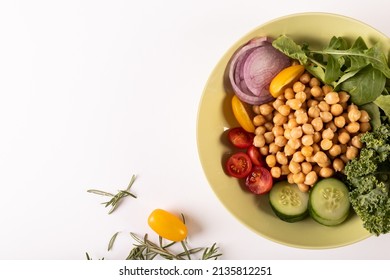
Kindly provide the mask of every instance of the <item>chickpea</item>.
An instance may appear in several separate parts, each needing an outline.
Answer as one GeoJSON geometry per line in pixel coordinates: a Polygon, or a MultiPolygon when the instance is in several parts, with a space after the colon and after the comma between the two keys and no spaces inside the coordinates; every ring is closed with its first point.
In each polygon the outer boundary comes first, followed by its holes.
{"type": "Polygon", "coordinates": [[[294,83],[293,86],[293,91],[296,93],[301,92],[305,90],[305,86],[302,82],[298,81],[294,83]]]}
{"type": "Polygon", "coordinates": [[[291,129],[288,128],[284,130],[284,135],[283,135],[287,140],[288,138],[288,140],[292,138],[291,135],[291,129]]]}
{"type": "Polygon", "coordinates": [[[341,144],[345,144],[348,143],[349,139],[350,141],[350,136],[348,132],[346,131],[341,131],[338,136],[338,140],[341,144]]]}
{"type": "Polygon", "coordinates": [[[306,72],[300,76],[299,81],[304,84],[308,84],[309,83],[311,79],[311,75],[308,73],[306,72]]]}
{"type": "Polygon", "coordinates": [[[280,178],[281,176],[281,168],[277,166],[275,166],[271,168],[270,171],[272,177],[275,178],[280,178]]]}
{"type": "Polygon", "coordinates": [[[354,108],[352,109],[348,112],[348,118],[350,121],[351,122],[355,122],[359,120],[361,116],[361,112],[357,109],[354,108]]]}
{"type": "Polygon", "coordinates": [[[300,184],[304,183],[305,179],[305,174],[302,173],[304,172],[297,172],[299,173],[294,173],[293,178],[295,184],[300,184]]]}
{"type": "Polygon", "coordinates": [[[292,129],[298,126],[298,124],[295,118],[292,118],[288,120],[287,127],[290,129],[292,129]]]}
{"type": "Polygon", "coordinates": [[[275,137],[275,144],[280,147],[284,147],[287,143],[287,139],[283,136],[279,136],[275,137]]]}
{"type": "Polygon", "coordinates": [[[296,174],[300,172],[301,172],[301,165],[298,163],[294,161],[290,161],[289,165],[289,169],[291,173],[296,174]]]}
{"type": "Polygon", "coordinates": [[[327,155],[323,152],[321,151],[319,151],[314,154],[314,161],[317,163],[325,163],[328,159],[327,155]]]}
{"type": "Polygon", "coordinates": [[[288,183],[293,184],[294,184],[293,176],[294,174],[293,173],[289,173],[287,176],[287,179],[288,183]]]}
{"type": "Polygon", "coordinates": [[[334,122],[335,121],[331,121],[327,123],[326,123],[325,127],[326,129],[330,129],[334,132],[338,131],[337,130],[337,127],[334,122]]]}
{"type": "Polygon", "coordinates": [[[312,107],[316,107],[319,103],[319,101],[314,99],[308,99],[306,103],[309,108],[312,107]]]}
{"type": "Polygon", "coordinates": [[[323,91],[325,95],[330,92],[333,91],[333,87],[329,85],[324,85],[322,88],[323,91]]]}
{"type": "Polygon", "coordinates": [[[344,170],[345,163],[340,158],[336,158],[335,160],[334,158],[333,165],[333,169],[338,172],[342,172],[340,171],[344,170]]]}
{"type": "Polygon", "coordinates": [[[301,148],[301,152],[303,156],[308,157],[312,156],[313,154],[313,147],[311,146],[304,146],[301,148]]]}
{"type": "Polygon", "coordinates": [[[316,164],[316,165],[313,166],[313,171],[318,175],[321,169],[321,167],[320,166],[316,164]]]}
{"type": "Polygon", "coordinates": [[[272,113],[274,109],[274,107],[269,104],[265,103],[267,104],[263,104],[259,106],[259,108],[260,114],[265,115],[263,116],[268,115],[272,113]]]}
{"type": "Polygon", "coordinates": [[[303,155],[301,151],[298,151],[294,153],[292,159],[294,161],[300,163],[304,161],[305,160],[305,156],[303,155]]]}
{"type": "Polygon", "coordinates": [[[330,149],[333,145],[333,144],[332,140],[328,139],[326,139],[326,138],[322,140],[320,145],[322,149],[326,151],[330,149]]]}
{"type": "Polygon", "coordinates": [[[262,135],[266,132],[266,128],[263,126],[258,126],[257,128],[256,126],[255,133],[257,135],[262,135]]]}
{"type": "Polygon", "coordinates": [[[258,105],[253,105],[252,108],[252,110],[256,115],[261,114],[260,111],[259,107],[261,106],[258,105]]]}
{"type": "Polygon", "coordinates": [[[316,78],[314,77],[312,77],[309,83],[310,87],[312,87],[312,88],[316,86],[319,86],[320,85],[320,81],[316,78]]]}
{"type": "Polygon", "coordinates": [[[318,106],[314,106],[316,107],[309,107],[308,112],[308,116],[312,118],[314,118],[319,117],[320,113],[320,108],[319,110],[318,106]]]}
{"type": "Polygon", "coordinates": [[[302,184],[297,184],[298,188],[301,192],[308,192],[310,188],[310,186],[304,183],[300,183],[302,184]]]}
{"type": "Polygon", "coordinates": [[[281,148],[281,147],[277,145],[274,143],[270,143],[269,146],[269,153],[271,154],[275,154],[282,149],[281,148]]]}
{"type": "Polygon", "coordinates": [[[276,159],[277,163],[279,163],[281,165],[287,165],[288,163],[288,159],[285,154],[284,152],[278,151],[276,154],[276,159]]]}
{"type": "Polygon", "coordinates": [[[295,150],[297,150],[300,146],[301,148],[302,141],[301,143],[301,139],[293,138],[292,138],[288,140],[287,145],[288,145],[295,150]]]}
{"type": "Polygon", "coordinates": [[[292,148],[288,143],[284,148],[284,152],[286,156],[290,156],[294,154],[296,150],[297,149],[292,148]]]}
{"type": "Polygon", "coordinates": [[[311,123],[315,131],[320,131],[323,127],[323,122],[321,118],[319,117],[315,118],[314,118],[311,123]]]}
{"type": "Polygon", "coordinates": [[[283,165],[279,168],[281,168],[281,175],[286,175],[290,174],[289,166],[287,165],[283,165]]]}
{"type": "Polygon", "coordinates": [[[361,115],[359,119],[359,122],[365,123],[370,121],[370,117],[368,113],[366,112],[368,111],[363,110],[359,111],[361,112],[361,115]]]}
{"type": "Polygon", "coordinates": [[[350,160],[345,156],[347,155],[343,154],[341,156],[340,154],[340,158],[345,164],[350,160]]]}
{"type": "Polygon", "coordinates": [[[302,138],[301,143],[302,141],[302,145],[306,146],[310,146],[314,143],[313,136],[314,135],[304,135],[302,138]]]}
{"type": "Polygon", "coordinates": [[[313,135],[315,131],[314,132],[314,128],[312,124],[306,123],[302,125],[302,129],[303,133],[309,135],[313,135]]]}
{"type": "Polygon", "coordinates": [[[359,152],[358,148],[357,148],[353,146],[351,146],[347,147],[347,149],[346,154],[345,154],[348,159],[351,160],[357,157],[359,152]]]}
{"type": "Polygon", "coordinates": [[[364,122],[360,123],[360,132],[362,132],[363,133],[371,130],[371,126],[369,122],[364,122]]]}
{"type": "Polygon", "coordinates": [[[284,130],[282,126],[275,126],[272,128],[272,132],[276,138],[278,136],[284,135],[284,130]]]}
{"type": "Polygon", "coordinates": [[[253,123],[256,127],[259,126],[264,125],[266,122],[266,120],[264,116],[262,115],[256,115],[253,119],[253,123]]]}
{"type": "Polygon", "coordinates": [[[339,103],[347,103],[348,99],[349,101],[350,96],[349,94],[343,91],[341,91],[337,94],[339,94],[339,103]]]}
{"type": "Polygon", "coordinates": [[[284,92],[284,95],[287,100],[289,99],[293,99],[295,96],[295,94],[292,88],[286,88],[284,92]]]}
{"type": "Polygon", "coordinates": [[[312,85],[311,92],[310,90],[312,96],[316,98],[319,97],[323,96],[323,92],[322,88],[318,85],[314,85],[313,87],[312,85]]]}
{"type": "Polygon", "coordinates": [[[266,143],[264,135],[255,135],[254,139],[253,140],[253,145],[257,147],[263,147],[266,143]]]}
{"type": "Polygon", "coordinates": [[[304,103],[306,101],[307,97],[306,93],[303,91],[299,91],[301,92],[297,92],[295,95],[295,98],[301,102],[302,103],[304,103]]]}
{"type": "Polygon", "coordinates": [[[321,133],[318,131],[316,131],[315,133],[314,131],[313,138],[314,143],[318,143],[320,142],[322,138],[321,137],[321,133]]]}
{"type": "Polygon", "coordinates": [[[300,126],[296,126],[298,127],[293,127],[295,128],[291,129],[290,135],[292,139],[293,138],[297,139],[302,137],[303,132],[302,131],[302,127],[300,126]]]}
{"type": "Polygon", "coordinates": [[[272,113],[264,116],[267,121],[268,122],[272,121],[273,117],[273,114],[272,113]]]}
{"type": "Polygon", "coordinates": [[[353,137],[352,136],[351,143],[351,144],[357,148],[360,148],[358,149],[362,148],[363,145],[360,139],[360,137],[361,136],[357,135],[353,137]]]}
{"type": "Polygon", "coordinates": [[[360,124],[357,122],[352,122],[348,124],[345,128],[348,132],[352,134],[353,133],[355,133],[359,131],[360,129],[360,124]]]}
{"type": "Polygon", "coordinates": [[[287,105],[290,106],[291,109],[296,110],[297,110],[302,107],[302,102],[300,100],[293,98],[295,99],[288,99],[286,102],[287,105]]]}
{"type": "Polygon", "coordinates": [[[333,117],[333,115],[329,112],[320,112],[320,117],[324,123],[328,123],[328,122],[332,121],[333,117]]]}
{"type": "Polygon", "coordinates": [[[277,99],[273,101],[272,104],[273,108],[276,110],[278,110],[279,106],[283,105],[284,104],[286,103],[282,100],[278,99],[277,99]]]}
{"type": "Polygon", "coordinates": [[[332,168],[328,167],[322,167],[319,172],[319,175],[324,178],[327,178],[333,176],[334,172],[334,170],[332,168]]]}
{"type": "Polygon", "coordinates": [[[344,109],[343,109],[342,105],[337,103],[338,104],[332,104],[330,108],[330,112],[331,112],[333,116],[338,116],[342,114],[344,109]]]}
{"type": "Polygon", "coordinates": [[[265,123],[264,126],[265,127],[267,131],[272,131],[272,130],[274,126],[274,124],[270,121],[269,121],[265,123]]]}
{"type": "Polygon", "coordinates": [[[287,117],[278,112],[274,114],[273,121],[274,125],[284,125],[282,124],[287,123],[287,117]]]}
{"type": "Polygon", "coordinates": [[[311,146],[313,149],[313,155],[320,151],[321,150],[319,145],[316,143],[311,146]]]}
{"type": "Polygon", "coordinates": [[[276,164],[276,159],[275,155],[271,154],[269,155],[265,158],[265,160],[266,162],[269,167],[274,167],[276,164]]]}
{"type": "Polygon", "coordinates": [[[319,102],[318,107],[320,110],[320,111],[325,112],[329,112],[330,110],[330,105],[324,101],[320,101],[322,102],[319,102]]]}
{"type": "Polygon", "coordinates": [[[343,117],[345,116],[336,116],[338,117],[334,118],[334,122],[335,126],[339,128],[343,128],[345,126],[346,122],[345,118],[343,117]]]}
{"type": "Polygon", "coordinates": [[[318,179],[317,173],[313,170],[314,171],[311,171],[306,175],[304,183],[307,185],[313,186],[317,181],[318,179]]]}
{"type": "Polygon", "coordinates": [[[301,167],[302,171],[305,175],[312,171],[312,167],[311,163],[305,161],[301,163],[301,167]]]}
{"type": "Polygon", "coordinates": [[[271,132],[268,132],[264,133],[265,142],[266,144],[270,144],[270,143],[274,142],[275,137],[273,133],[271,132]]]}
{"type": "Polygon", "coordinates": [[[288,116],[290,113],[291,109],[288,105],[284,104],[284,105],[279,106],[278,111],[282,116],[288,116]]]}
{"type": "Polygon", "coordinates": [[[297,123],[299,124],[303,124],[308,122],[308,117],[307,113],[299,113],[301,114],[297,114],[296,119],[297,123]]]}
{"type": "Polygon", "coordinates": [[[324,99],[326,103],[330,105],[338,103],[340,99],[339,100],[339,96],[337,92],[333,91],[330,92],[329,92],[325,95],[324,99]]]}
{"type": "Polygon", "coordinates": [[[265,146],[259,148],[260,154],[264,156],[267,156],[269,153],[269,146],[265,145],[265,146]]]}
{"type": "Polygon", "coordinates": [[[337,156],[341,154],[341,146],[337,144],[334,144],[329,150],[328,152],[330,156],[336,157],[337,156]]]}

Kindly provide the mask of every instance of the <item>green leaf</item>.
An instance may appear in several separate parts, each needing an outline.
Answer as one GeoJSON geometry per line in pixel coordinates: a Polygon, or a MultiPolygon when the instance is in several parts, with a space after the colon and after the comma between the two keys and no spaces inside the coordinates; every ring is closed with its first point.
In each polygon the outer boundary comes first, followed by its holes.
{"type": "Polygon", "coordinates": [[[275,39],[272,43],[273,47],[277,49],[285,54],[290,57],[299,61],[303,65],[307,64],[307,60],[308,60],[306,53],[302,50],[301,46],[297,44],[290,38],[284,35],[282,35],[275,39]]]}
{"type": "Polygon", "coordinates": [[[119,233],[120,232],[116,232],[111,238],[108,245],[108,249],[106,250],[110,251],[112,248],[117,237],[119,233]]]}
{"type": "Polygon", "coordinates": [[[342,75],[341,66],[338,60],[332,56],[329,56],[328,59],[328,63],[327,63],[325,72],[324,81],[326,84],[330,84],[334,82],[342,75]]]}
{"type": "Polygon", "coordinates": [[[370,123],[373,129],[375,129],[381,126],[381,122],[380,113],[378,106],[373,102],[371,102],[361,106],[360,109],[362,109],[366,111],[369,114],[370,118],[370,123]]]}
{"type": "Polygon", "coordinates": [[[377,106],[383,110],[386,115],[386,116],[390,117],[390,95],[380,95],[374,102],[377,106]]]}
{"type": "Polygon", "coordinates": [[[345,91],[349,92],[352,102],[357,105],[362,105],[374,101],[383,92],[386,81],[386,77],[378,70],[369,65],[368,65],[352,77],[341,83],[341,89],[345,91]]]}
{"type": "Polygon", "coordinates": [[[371,48],[366,51],[367,59],[372,65],[375,68],[379,70],[388,78],[390,78],[390,69],[387,61],[386,56],[381,49],[379,43],[377,43],[371,48]]]}

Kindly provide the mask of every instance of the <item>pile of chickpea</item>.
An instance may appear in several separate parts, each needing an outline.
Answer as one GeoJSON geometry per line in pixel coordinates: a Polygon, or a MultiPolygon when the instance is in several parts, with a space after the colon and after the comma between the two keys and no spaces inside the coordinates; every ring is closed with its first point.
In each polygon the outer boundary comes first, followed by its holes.
{"type": "Polygon", "coordinates": [[[335,92],[330,85],[322,85],[318,79],[305,72],[292,87],[285,89],[284,93],[272,102],[253,106],[254,115],[253,122],[256,128],[255,133],[254,144],[265,158],[266,163],[270,169],[272,177],[277,178],[287,176],[288,183],[296,183],[301,191],[306,192],[315,184],[320,177],[324,178],[333,176],[337,172],[343,172],[345,164],[350,160],[357,157],[362,146],[360,139],[362,133],[371,130],[368,113],[349,103],[349,94],[343,91],[335,92]]]}

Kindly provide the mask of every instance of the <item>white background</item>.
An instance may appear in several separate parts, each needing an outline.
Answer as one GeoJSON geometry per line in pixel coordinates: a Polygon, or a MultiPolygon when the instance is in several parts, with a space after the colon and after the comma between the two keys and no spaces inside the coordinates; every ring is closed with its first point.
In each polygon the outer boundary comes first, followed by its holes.
{"type": "Polygon", "coordinates": [[[319,250],[297,249],[274,243],[254,233],[230,215],[214,195],[205,178],[198,158],[196,142],[196,123],[198,106],[204,86],[212,70],[227,49],[244,34],[272,19],[289,14],[312,11],[337,13],[358,19],[389,35],[388,14],[390,2],[375,0],[362,2],[329,0],[325,1],[287,0],[257,1],[210,0],[196,1],[101,1],[97,0],[37,1],[8,1],[0,0],[0,259],[49,260],[85,259],[85,251],[94,258],[125,259],[133,242],[127,233],[134,232],[140,235],[148,233],[153,240],[155,235],[146,223],[149,213],[156,208],[163,208],[177,214],[182,212],[186,217],[190,233],[188,241],[192,247],[209,246],[216,241],[225,259],[390,259],[390,235],[370,238],[352,245],[335,249],[319,250]],[[134,173],[138,177],[132,188],[138,199],[128,198],[111,216],[101,203],[107,198],[87,193],[87,189],[94,188],[113,192],[125,188],[134,173]],[[107,252],[107,243],[116,231],[121,232],[112,251],[107,252]]]}

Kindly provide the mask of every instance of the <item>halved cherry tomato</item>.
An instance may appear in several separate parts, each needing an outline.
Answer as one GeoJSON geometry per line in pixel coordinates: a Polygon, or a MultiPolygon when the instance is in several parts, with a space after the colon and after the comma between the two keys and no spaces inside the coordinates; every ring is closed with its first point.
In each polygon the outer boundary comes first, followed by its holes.
{"type": "Polygon", "coordinates": [[[187,228],[183,221],[176,216],[162,209],[156,209],[149,215],[148,222],[149,226],[160,236],[166,239],[177,242],[184,240],[187,236],[187,228]]]}
{"type": "Polygon", "coordinates": [[[257,166],[261,166],[264,167],[264,161],[262,156],[260,153],[259,148],[258,148],[253,145],[251,145],[247,150],[247,154],[248,154],[253,164],[257,166]]]}
{"type": "Polygon", "coordinates": [[[247,109],[247,104],[243,103],[235,94],[232,99],[232,107],[233,113],[237,121],[240,125],[242,128],[251,133],[255,132],[255,127],[252,121],[249,111],[251,110],[247,109]]]}
{"type": "Polygon", "coordinates": [[[253,144],[254,134],[248,132],[241,127],[234,127],[236,128],[231,128],[228,132],[228,138],[231,143],[236,147],[241,149],[245,149],[249,147],[253,144]]]}
{"type": "Polygon", "coordinates": [[[263,194],[268,192],[271,190],[273,183],[272,177],[270,173],[266,168],[259,166],[254,166],[252,170],[246,179],[245,183],[247,187],[252,193],[257,194],[263,194]]]}
{"type": "Polygon", "coordinates": [[[229,175],[233,177],[240,178],[245,178],[250,173],[252,168],[252,164],[251,160],[247,154],[243,152],[237,152],[229,157],[226,163],[226,170],[228,174],[229,175]]]}

